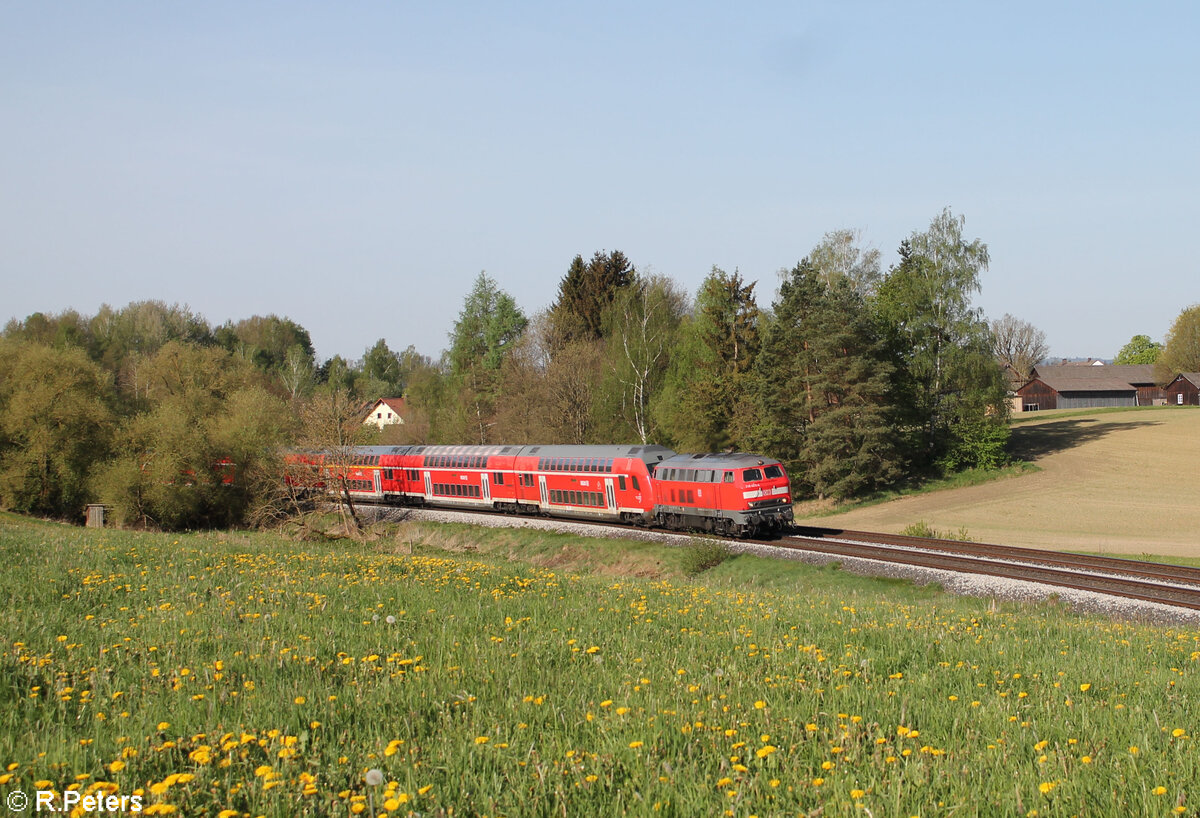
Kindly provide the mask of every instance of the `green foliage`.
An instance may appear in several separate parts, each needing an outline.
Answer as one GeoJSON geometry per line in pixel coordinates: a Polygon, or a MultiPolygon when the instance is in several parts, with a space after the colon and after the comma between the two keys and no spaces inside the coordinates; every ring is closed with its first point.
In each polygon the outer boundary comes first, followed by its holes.
{"type": "Polygon", "coordinates": [[[922,520],[903,529],[900,533],[905,536],[963,542],[974,542],[966,528],[961,526],[957,532],[941,531],[933,528],[922,520]]]}
{"type": "Polygon", "coordinates": [[[1146,335],[1134,335],[1128,343],[1121,348],[1114,360],[1114,364],[1121,365],[1142,365],[1155,364],[1163,350],[1163,345],[1153,341],[1146,335]]]}
{"type": "Polygon", "coordinates": [[[255,367],[226,350],[171,341],[139,367],[141,410],[127,419],[118,433],[115,456],[98,470],[93,482],[98,496],[113,509],[119,523],[175,529],[237,525],[243,521],[255,487],[250,479],[264,461],[274,458],[285,440],[289,415],[282,401],[255,384],[255,367]]]}
{"type": "Polygon", "coordinates": [[[451,336],[450,361],[454,374],[461,374],[469,370],[480,368],[494,372],[500,369],[506,351],[522,334],[528,322],[511,296],[499,289],[495,281],[481,271],[467,297],[451,336]]]}
{"type": "Polygon", "coordinates": [[[807,258],[792,270],[781,286],[779,299],[774,306],[775,320],[768,330],[758,362],[759,448],[783,459],[797,489],[840,498],[889,484],[900,476],[901,454],[892,443],[889,386],[890,369],[865,304],[845,277],[829,286],[807,258]]]}
{"type": "Polygon", "coordinates": [[[977,239],[969,243],[961,237],[965,219],[953,216],[948,209],[934,219],[926,233],[915,233],[900,245],[901,263],[889,272],[874,302],[895,362],[895,391],[901,410],[901,428],[906,430],[904,443],[918,466],[931,466],[939,462],[972,465],[972,455],[987,452],[973,439],[976,420],[990,412],[998,425],[1007,419],[1006,385],[1000,367],[994,362],[994,338],[980,311],[971,306],[971,295],[979,289],[979,274],[988,264],[987,246],[977,239]]]}
{"type": "Polygon", "coordinates": [[[558,296],[551,309],[551,318],[554,328],[553,343],[556,348],[575,341],[597,341],[605,336],[605,315],[621,290],[633,284],[637,274],[634,267],[620,250],[610,252],[596,251],[591,260],[585,264],[581,255],[575,257],[559,286],[558,296]]]}
{"type": "Polygon", "coordinates": [[[761,315],[754,297],[755,282],[746,283],[736,271],[731,275],[714,266],[698,292],[693,318],[683,324],[672,358],[672,363],[656,412],[660,424],[677,446],[689,451],[719,451],[729,447],[739,447],[747,431],[740,428],[739,415],[751,400],[753,364],[761,347],[760,329],[761,315]]]}
{"type": "Polygon", "coordinates": [[[683,546],[681,567],[686,576],[694,576],[720,565],[732,556],[727,544],[718,540],[702,540],[683,546]]]}
{"type": "Polygon", "coordinates": [[[82,349],[70,346],[58,348],[7,339],[0,343],[0,507],[78,521],[91,497],[87,482],[93,469],[109,452],[116,420],[114,411],[115,395],[111,377],[90,359],[82,349]]]}
{"type": "Polygon", "coordinates": [[[1166,337],[1165,345],[1156,363],[1156,372],[1160,383],[1166,383],[1179,373],[1200,372],[1200,305],[1194,305],[1183,310],[1176,319],[1166,337]]]}
{"type": "Polygon", "coordinates": [[[609,440],[636,440],[646,444],[658,435],[650,407],[663,382],[682,319],[687,310],[687,299],[670,280],[662,277],[642,278],[620,291],[605,314],[605,323],[608,328],[606,360],[609,368],[600,400],[607,400],[612,409],[609,415],[613,422],[609,440]]]}
{"type": "Polygon", "coordinates": [[[314,365],[314,350],[308,331],[292,320],[273,315],[261,316],[256,315],[235,323],[229,322],[217,329],[214,335],[217,342],[238,357],[248,360],[264,372],[282,372],[299,361],[289,362],[289,354],[306,360],[310,367],[314,365]]]}
{"type": "Polygon", "coordinates": [[[882,279],[880,259],[882,254],[876,249],[864,249],[858,246],[860,235],[856,230],[842,229],[827,233],[808,255],[809,261],[828,286],[833,286],[840,280],[845,280],[855,292],[865,299],[874,294],[882,279]]]}

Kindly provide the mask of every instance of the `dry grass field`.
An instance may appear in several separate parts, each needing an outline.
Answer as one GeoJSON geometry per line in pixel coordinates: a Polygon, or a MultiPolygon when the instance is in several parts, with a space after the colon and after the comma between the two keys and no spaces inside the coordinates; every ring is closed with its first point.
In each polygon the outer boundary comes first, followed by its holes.
{"type": "Polygon", "coordinates": [[[920,520],[940,531],[966,529],[973,540],[1031,547],[1134,555],[1149,554],[1200,558],[1200,410],[1188,407],[1159,407],[1096,414],[1052,413],[1014,425],[1013,444],[1017,455],[1041,467],[1038,472],[977,486],[916,495],[820,519],[820,524],[846,528],[896,532],[920,520]]]}

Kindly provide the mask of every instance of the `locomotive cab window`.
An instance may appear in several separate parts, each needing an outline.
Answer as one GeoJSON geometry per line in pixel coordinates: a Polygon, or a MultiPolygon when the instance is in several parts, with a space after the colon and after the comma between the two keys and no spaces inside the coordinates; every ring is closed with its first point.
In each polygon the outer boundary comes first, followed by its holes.
{"type": "Polygon", "coordinates": [[[783,477],[782,469],[777,465],[771,465],[764,468],[765,477],[769,479],[775,479],[783,477]]]}
{"type": "Polygon", "coordinates": [[[742,478],[744,482],[752,482],[761,481],[763,478],[762,472],[758,469],[748,469],[743,471],[742,478]]]}
{"type": "Polygon", "coordinates": [[[724,471],[724,483],[734,483],[734,471],[724,471]]]}

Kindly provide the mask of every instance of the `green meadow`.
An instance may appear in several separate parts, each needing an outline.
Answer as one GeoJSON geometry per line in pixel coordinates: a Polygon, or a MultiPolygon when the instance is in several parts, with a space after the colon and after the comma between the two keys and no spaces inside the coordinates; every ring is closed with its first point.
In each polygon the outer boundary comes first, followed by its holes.
{"type": "Polygon", "coordinates": [[[0,798],[17,791],[140,797],[146,814],[233,816],[355,815],[490,816],[618,815],[837,816],[1126,816],[1191,814],[1198,798],[1200,630],[1079,616],[1057,604],[1021,605],[943,595],[938,589],[743,556],[697,562],[679,548],[540,533],[407,523],[366,542],[298,543],[265,534],[161,534],[73,528],[4,515],[0,517],[0,798]]]}

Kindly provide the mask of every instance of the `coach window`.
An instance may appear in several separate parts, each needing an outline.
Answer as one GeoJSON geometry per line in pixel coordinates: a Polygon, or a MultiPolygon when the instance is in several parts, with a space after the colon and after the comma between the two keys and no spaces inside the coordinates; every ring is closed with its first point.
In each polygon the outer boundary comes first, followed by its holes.
{"type": "Polygon", "coordinates": [[[626,479],[624,475],[618,476],[618,483],[619,489],[623,491],[626,490],[626,479]]]}

